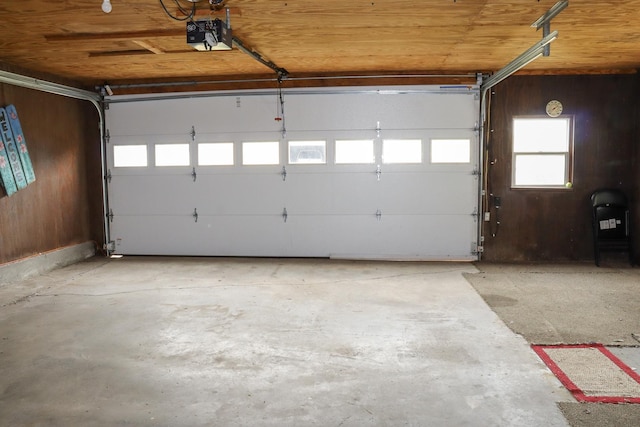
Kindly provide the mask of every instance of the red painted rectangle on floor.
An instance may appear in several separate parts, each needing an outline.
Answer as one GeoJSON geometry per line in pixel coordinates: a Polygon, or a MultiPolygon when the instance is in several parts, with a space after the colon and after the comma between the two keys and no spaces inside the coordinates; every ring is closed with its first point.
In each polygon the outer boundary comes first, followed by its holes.
{"type": "Polygon", "coordinates": [[[640,375],[622,361],[601,344],[582,344],[578,345],[532,345],[533,349],[562,383],[574,396],[578,401],[585,402],[616,403],[640,403],[640,375]]]}

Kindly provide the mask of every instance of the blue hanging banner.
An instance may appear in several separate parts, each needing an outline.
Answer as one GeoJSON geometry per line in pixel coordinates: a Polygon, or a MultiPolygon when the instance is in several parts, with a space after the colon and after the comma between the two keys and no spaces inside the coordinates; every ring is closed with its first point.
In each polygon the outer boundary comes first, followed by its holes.
{"type": "Polygon", "coordinates": [[[11,104],[5,107],[13,135],[16,144],[27,183],[30,184],[35,181],[35,174],[29,154],[19,118],[15,106],[11,104]]]}
{"type": "Polygon", "coordinates": [[[0,108],[0,131],[4,145],[15,181],[18,190],[26,188],[28,184],[24,174],[17,147],[11,130],[6,111],[4,108],[0,108]]]}

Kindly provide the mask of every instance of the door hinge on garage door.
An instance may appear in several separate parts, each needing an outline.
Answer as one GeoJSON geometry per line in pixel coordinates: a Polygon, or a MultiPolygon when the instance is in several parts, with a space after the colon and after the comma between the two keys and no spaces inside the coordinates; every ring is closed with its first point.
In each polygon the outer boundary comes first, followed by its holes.
{"type": "Polygon", "coordinates": [[[472,255],[476,255],[480,254],[484,252],[484,247],[481,245],[477,245],[477,242],[472,242],[471,249],[471,253],[472,255]]]}
{"type": "Polygon", "coordinates": [[[477,208],[478,207],[475,207],[473,213],[472,211],[471,215],[474,219],[474,222],[477,222],[479,218],[480,214],[477,208]]]}

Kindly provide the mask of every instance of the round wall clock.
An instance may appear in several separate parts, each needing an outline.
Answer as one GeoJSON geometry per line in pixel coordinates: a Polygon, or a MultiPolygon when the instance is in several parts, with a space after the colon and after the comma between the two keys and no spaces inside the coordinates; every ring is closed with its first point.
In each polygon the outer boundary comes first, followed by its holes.
{"type": "Polygon", "coordinates": [[[560,116],[563,110],[563,106],[561,102],[557,100],[552,100],[547,103],[546,108],[546,112],[549,117],[556,117],[560,116]]]}

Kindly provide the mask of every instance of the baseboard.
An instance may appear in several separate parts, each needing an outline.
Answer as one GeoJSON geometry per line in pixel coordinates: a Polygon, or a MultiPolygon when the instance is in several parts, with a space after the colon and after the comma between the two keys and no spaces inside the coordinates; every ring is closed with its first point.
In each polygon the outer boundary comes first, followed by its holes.
{"type": "Polygon", "coordinates": [[[52,270],[70,265],[94,256],[96,252],[95,242],[86,242],[80,244],[69,246],[23,259],[0,265],[0,284],[10,283],[26,279],[33,276],[45,273],[52,270]]]}

